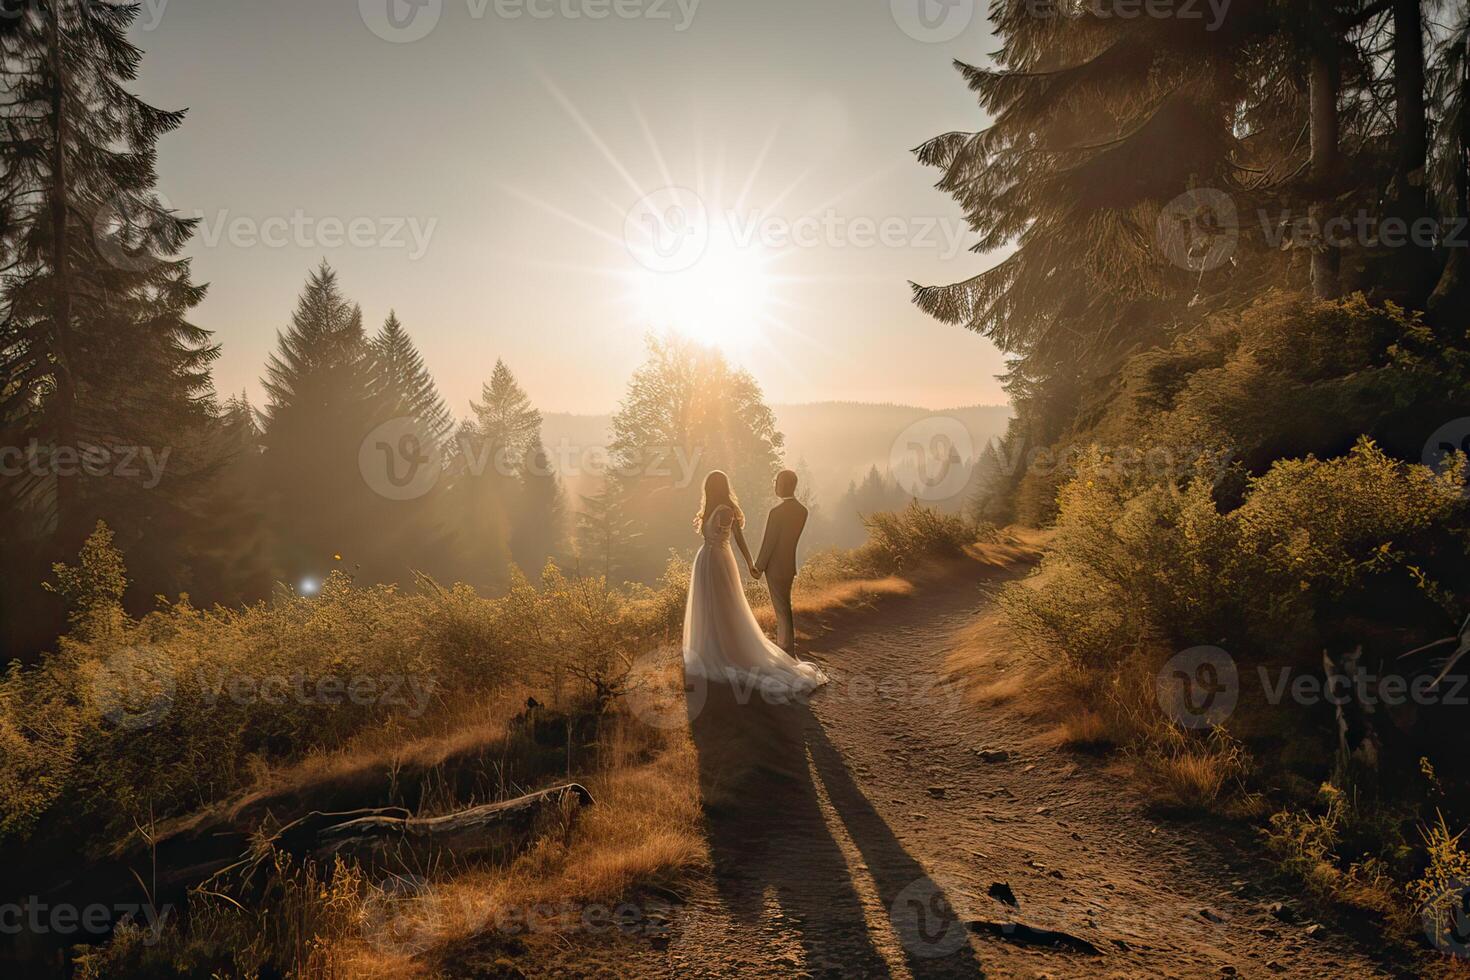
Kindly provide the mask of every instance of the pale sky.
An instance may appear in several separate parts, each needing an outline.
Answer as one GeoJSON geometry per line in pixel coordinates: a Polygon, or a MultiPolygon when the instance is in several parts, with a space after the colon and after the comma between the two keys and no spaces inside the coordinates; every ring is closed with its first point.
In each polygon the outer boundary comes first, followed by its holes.
{"type": "Polygon", "coordinates": [[[1003,358],[984,338],[931,320],[911,304],[907,281],[950,282],[972,275],[994,260],[964,251],[973,241],[953,201],[931,187],[938,174],[917,164],[910,148],[945,130],[979,128],[983,117],[950,60],[982,61],[996,45],[972,0],[684,0],[540,0],[145,0],[135,38],[146,51],[139,93],[160,106],[191,110],[183,128],[160,143],[161,190],[174,208],[206,219],[189,252],[211,293],[195,316],[224,346],[215,381],[223,394],[246,388],[259,403],[259,376],[311,267],[326,257],[374,330],[392,307],[413,335],[452,410],[461,416],[500,356],[543,410],[594,413],[614,409],[652,326],[671,326],[718,342],[759,380],[770,402],[891,401],[937,408],[1006,401],[997,381],[1003,358]]]}

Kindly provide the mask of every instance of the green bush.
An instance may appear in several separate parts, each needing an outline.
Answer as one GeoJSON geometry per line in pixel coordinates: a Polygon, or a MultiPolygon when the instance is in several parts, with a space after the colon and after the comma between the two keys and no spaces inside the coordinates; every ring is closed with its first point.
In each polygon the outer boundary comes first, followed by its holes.
{"type": "Polygon", "coordinates": [[[1363,608],[1372,589],[1395,577],[1401,584],[1418,582],[1426,606],[1439,594],[1421,570],[1440,550],[1459,548],[1453,528],[1465,512],[1460,475],[1394,461],[1365,438],[1343,458],[1284,460],[1248,483],[1241,507],[1222,512],[1208,483],[1198,479],[1182,489],[1165,483],[1137,489],[1128,478],[1110,475],[1101,454],[1093,453],[1060,493],[1056,534],[1039,587],[1015,586],[1003,596],[1014,629],[1035,651],[1093,669],[1107,668],[1153,643],[1175,649],[1204,643],[1225,645],[1237,656],[1312,663],[1320,656],[1321,625],[1346,609],[1363,608]]]}
{"type": "Polygon", "coordinates": [[[268,767],[347,746],[357,735],[390,727],[410,732],[450,704],[513,681],[555,676],[574,685],[573,696],[599,702],[620,692],[620,678],[635,652],[669,640],[678,626],[688,566],[675,564],[661,588],[611,589],[604,580],[569,578],[550,565],[538,587],[521,579],[504,597],[484,598],[463,584],[448,590],[422,577],[414,594],[389,586],[358,587],[340,572],[329,577],[316,597],[279,593],[273,601],[238,610],[194,608],[185,597],[135,621],[118,605],[126,575],[104,527],[89,543],[77,568],[57,567],[58,591],[74,600],[73,628],[37,667],[11,666],[0,682],[0,843],[23,839],[44,819],[50,833],[72,834],[101,848],[143,822],[191,811],[240,791],[268,767]]]}
{"type": "Polygon", "coordinates": [[[813,556],[806,561],[801,572],[801,581],[808,585],[858,578],[887,576],[909,569],[927,560],[957,558],[964,554],[967,546],[996,538],[996,528],[987,524],[976,524],[959,515],[939,513],[914,501],[901,512],[869,514],[862,519],[868,533],[868,541],[859,548],[848,551],[828,551],[813,556]]]}

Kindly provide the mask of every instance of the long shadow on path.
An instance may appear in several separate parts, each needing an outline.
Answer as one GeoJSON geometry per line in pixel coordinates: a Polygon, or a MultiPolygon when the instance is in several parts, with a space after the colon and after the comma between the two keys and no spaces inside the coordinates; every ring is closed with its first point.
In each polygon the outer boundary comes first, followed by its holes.
{"type": "Polygon", "coordinates": [[[962,923],[956,922],[943,892],[904,848],[858,786],[815,715],[805,705],[768,703],[758,692],[744,696],[722,684],[711,684],[703,706],[692,720],[717,890],[737,928],[749,930],[777,949],[793,940],[803,949],[806,968],[816,975],[888,976],[892,971],[880,948],[884,946],[917,977],[970,977],[982,975],[962,923]],[[879,901],[865,905],[842,850],[829,828],[813,768],[844,829],[856,845],[879,901]],[[898,936],[899,949],[892,949],[891,935],[898,936]]]}

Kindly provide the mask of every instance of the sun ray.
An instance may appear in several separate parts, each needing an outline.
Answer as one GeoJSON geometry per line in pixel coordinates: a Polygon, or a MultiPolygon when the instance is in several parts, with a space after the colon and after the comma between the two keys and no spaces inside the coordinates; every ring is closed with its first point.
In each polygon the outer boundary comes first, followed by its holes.
{"type": "Polygon", "coordinates": [[[640,107],[636,103],[632,103],[632,110],[655,161],[656,166],[663,181],[663,187],[675,186],[676,182],[659,147],[648,122],[640,107]]]}
{"type": "Polygon", "coordinates": [[[621,162],[612,150],[566,95],[562,92],[548,76],[541,74],[540,79],[549,93],[573,120],[635,194],[636,199],[642,199],[647,193],[621,162]]]}
{"type": "Polygon", "coordinates": [[[507,184],[496,182],[495,186],[507,194],[564,220],[607,241],[621,247],[624,243],[622,239],[591,223],[552,204],[507,184]]]}
{"type": "Polygon", "coordinates": [[[773,126],[765,142],[758,152],[755,161],[750,168],[746,179],[733,205],[733,209],[737,211],[741,210],[755,183],[759,176],[767,156],[775,143],[781,128],[779,123],[773,126]]]}

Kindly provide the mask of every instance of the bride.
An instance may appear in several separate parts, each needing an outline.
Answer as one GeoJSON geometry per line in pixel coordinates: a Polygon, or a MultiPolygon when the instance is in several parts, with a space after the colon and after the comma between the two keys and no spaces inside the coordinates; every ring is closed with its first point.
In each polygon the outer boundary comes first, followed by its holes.
{"type": "Polygon", "coordinates": [[[683,648],[686,674],[728,684],[745,693],[758,686],[767,700],[779,703],[807,694],[828,681],[827,676],[813,664],[798,661],[766,638],[746,599],[730,541],[733,536],[749,569],[753,562],[743,534],[744,517],[724,471],[709,472],[704,484],[702,506],[693,523],[705,541],[694,561],[684,623],[683,648]]]}

